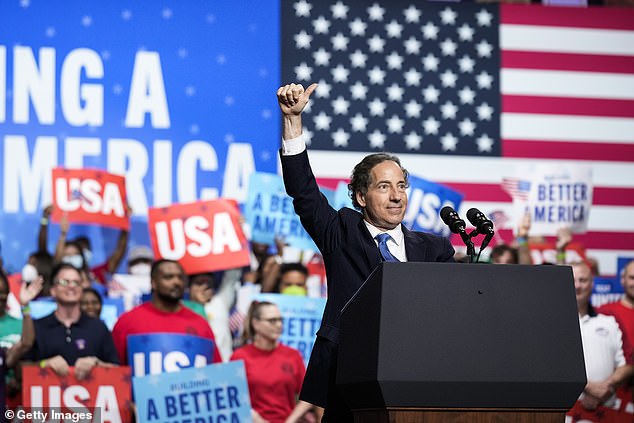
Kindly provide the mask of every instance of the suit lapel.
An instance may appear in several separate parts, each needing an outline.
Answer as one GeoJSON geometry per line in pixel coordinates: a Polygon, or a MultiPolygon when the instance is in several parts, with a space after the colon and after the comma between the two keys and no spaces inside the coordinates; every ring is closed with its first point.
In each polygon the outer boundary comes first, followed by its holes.
{"type": "Polygon", "coordinates": [[[373,269],[382,261],[381,258],[380,253],[365,224],[363,219],[360,219],[358,225],[360,240],[369,269],[373,269]]]}
{"type": "Polygon", "coordinates": [[[408,261],[424,261],[426,254],[426,246],[423,239],[411,231],[407,229],[404,225],[401,225],[404,234],[405,248],[408,261]]]}

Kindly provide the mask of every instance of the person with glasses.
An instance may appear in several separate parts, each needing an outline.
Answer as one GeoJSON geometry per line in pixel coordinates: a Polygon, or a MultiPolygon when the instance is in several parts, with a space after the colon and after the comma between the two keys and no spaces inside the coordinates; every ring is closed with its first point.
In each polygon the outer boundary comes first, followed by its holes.
{"type": "Polygon", "coordinates": [[[29,352],[22,358],[26,361],[37,362],[43,368],[51,368],[57,375],[64,376],[68,374],[72,365],[77,379],[81,380],[87,377],[95,366],[105,366],[109,367],[120,364],[111,334],[106,325],[100,319],[89,316],[81,311],[80,304],[82,292],[80,271],[71,264],[63,263],[54,269],[52,276],[51,294],[55,299],[57,306],[56,310],[47,316],[34,321],[35,335],[35,343],[29,352]]]}
{"type": "Polygon", "coordinates": [[[271,302],[262,302],[254,301],[249,308],[245,321],[247,322],[242,337],[244,344],[233,353],[231,360],[244,360],[252,408],[252,415],[254,423],[267,422],[273,423],[280,422],[295,422],[311,409],[311,405],[303,401],[297,402],[305,372],[305,368],[301,354],[295,349],[284,345],[279,342],[283,328],[283,321],[279,308],[271,302]]]}

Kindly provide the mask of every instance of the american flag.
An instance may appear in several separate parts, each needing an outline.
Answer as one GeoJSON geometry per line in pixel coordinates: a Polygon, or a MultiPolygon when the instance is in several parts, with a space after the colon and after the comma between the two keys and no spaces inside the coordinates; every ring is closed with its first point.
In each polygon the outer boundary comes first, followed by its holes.
{"type": "MultiPolygon", "coordinates": [[[[502,189],[502,179],[517,177],[517,169],[540,161],[555,164],[584,163],[592,168],[594,189],[588,232],[574,237],[586,246],[588,254],[599,259],[602,274],[615,274],[617,256],[634,256],[634,68],[634,9],[598,8],[564,8],[533,5],[462,4],[403,1],[331,1],[282,0],[282,82],[320,83],[303,118],[313,167],[321,183],[327,185],[348,177],[352,168],[367,152],[388,151],[398,154],[412,174],[453,187],[466,195],[460,213],[471,207],[513,215],[511,197],[502,189]]],[[[512,219],[499,231],[504,239],[511,240],[512,219]]]]}
{"type": "Polygon", "coordinates": [[[518,178],[507,177],[502,179],[502,189],[506,192],[515,200],[525,201],[528,200],[531,185],[530,181],[522,180],[518,178]]]}

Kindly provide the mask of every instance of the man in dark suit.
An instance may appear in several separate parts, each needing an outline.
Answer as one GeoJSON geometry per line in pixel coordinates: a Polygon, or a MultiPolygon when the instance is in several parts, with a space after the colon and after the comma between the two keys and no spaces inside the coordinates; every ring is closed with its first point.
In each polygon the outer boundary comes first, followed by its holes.
{"type": "Polygon", "coordinates": [[[317,84],[313,84],[305,90],[302,85],[290,84],[282,87],[276,92],[283,119],[283,144],[280,152],[285,186],[303,225],[321,251],[325,262],[328,284],[328,299],[322,321],[310,359],[300,399],[325,408],[324,421],[331,422],[353,421],[352,415],[338,391],[335,383],[340,311],[381,261],[453,261],[454,251],[447,239],[409,230],[401,224],[407,207],[408,174],[397,157],[382,153],[368,155],[354,168],[349,188],[353,204],[361,213],[348,208],[335,211],[320,192],[309,163],[302,131],[301,114],[317,84]]]}

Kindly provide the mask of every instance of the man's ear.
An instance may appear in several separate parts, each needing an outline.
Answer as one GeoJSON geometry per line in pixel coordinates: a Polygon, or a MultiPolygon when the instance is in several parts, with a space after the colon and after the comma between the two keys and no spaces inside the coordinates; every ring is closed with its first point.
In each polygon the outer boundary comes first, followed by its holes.
{"type": "Polygon", "coordinates": [[[359,192],[357,192],[356,195],[356,199],[358,203],[361,207],[366,207],[365,196],[363,193],[359,192]]]}

